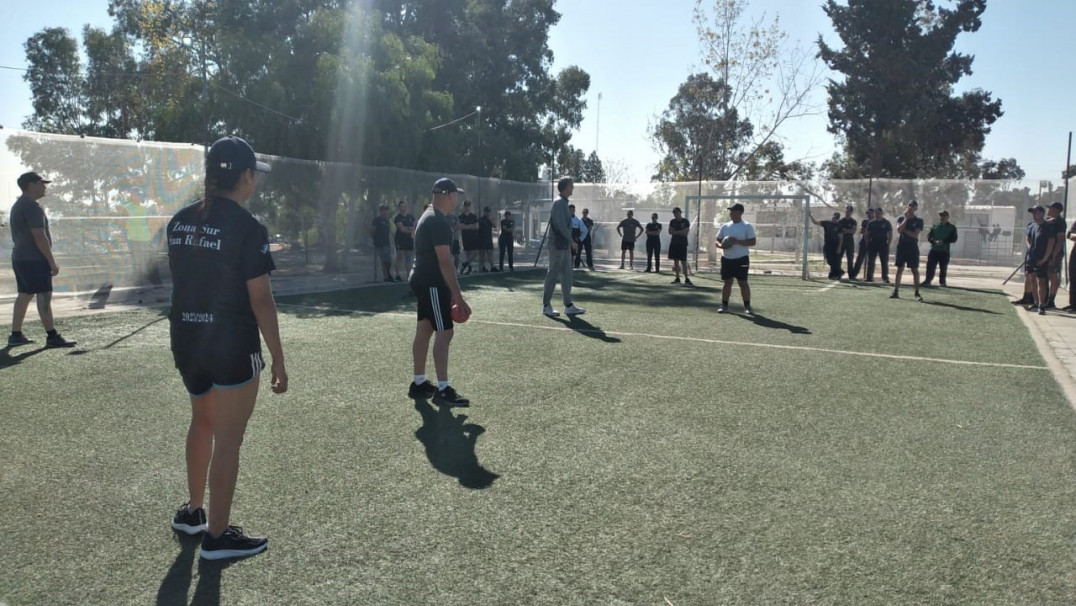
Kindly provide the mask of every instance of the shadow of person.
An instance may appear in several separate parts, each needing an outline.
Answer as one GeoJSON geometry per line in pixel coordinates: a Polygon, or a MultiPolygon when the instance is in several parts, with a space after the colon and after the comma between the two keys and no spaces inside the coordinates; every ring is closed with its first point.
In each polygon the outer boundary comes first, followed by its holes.
{"type": "Polygon", "coordinates": [[[565,317],[556,317],[551,319],[584,336],[597,339],[607,343],[621,343],[621,339],[607,335],[605,331],[595,326],[587,321],[580,315],[574,315],[565,317]]]}
{"type": "Polygon", "coordinates": [[[108,302],[113,288],[113,284],[107,284],[98,288],[90,297],[89,303],[86,305],[90,309],[104,309],[108,302]]]}
{"type": "Polygon", "coordinates": [[[24,350],[16,355],[11,355],[11,351],[14,350],[14,347],[7,345],[0,349],[0,369],[16,365],[23,360],[46,350],[45,346],[41,346],[36,349],[24,350]]]}
{"type": "Polygon", "coordinates": [[[786,330],[794,334],[812,334],[808,328],[789,324],[770,318],[760,315],[756,312],[750,316],[742,315],[736,315],[740,318],[751,321],[758,326],[765,328],[786,330]]]}
{"type": "Polygon", "coordinates": [[[983,313],[994,315],[1002,315],[998,312],[980,308],[971,307],[934,301],[923,301],[924,304],[949,308],[963,311],[967,311],[983,313]]]}
{"type": "Polygon", "coordinates": [[[197,549],[201,542],[201,535],[191,536],[178,532],[173,534],[180,547],[180,550],[161,583],[158,590],[155,604],[159,606],[186,605],[188,594],[192,579],[194,559],[197,553],[197,549]]]}
{"type": "Polygon", "coordinates": [[[416,438],[423,444],[428,459],[432,467],[443,474],[457,478],[461,486],[473,489],[486,489],[500,476],[484,468],[478,461],[475,449],[477,439],[485,430],[482,426],[471,423],[465,423],[467,416],[463,414],[456,416],[449,407],[435,408],[424,399],[415,399],[415,408],[421,415],[424,424],[415,433],[416,438]]]}
{"type": "Polygon", "coordinates": [[[221,578],[223,570],[244,558],[237,558],[211,561],[199,558],[198,567],[198,581],[190,603],[194,605],[205,606],[220,606],[221,578]]]}

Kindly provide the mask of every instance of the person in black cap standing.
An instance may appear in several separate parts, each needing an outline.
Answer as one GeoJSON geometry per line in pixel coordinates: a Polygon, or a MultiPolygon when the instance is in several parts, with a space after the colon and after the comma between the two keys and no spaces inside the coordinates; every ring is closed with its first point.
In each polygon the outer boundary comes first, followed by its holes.
{"type": "Polygon", "coordinates": [[[897,221],[897,231],[899,235],[897,247],[895,285],[890,298],[899,298],[899,291],[903,269],[907,266],[913,277],[914,297],[916,301],[923,301],[919,291],[920,283],[918,270],[919,259],[918,237],[923,228],[923,220],[915,214],[918,207],[917,201],[913,199],[908,204],[905,212],[897,221]]]}
{"type": "Polygon", "coordinates": [[[1028,212],[1032,213],[1032,222],[1028,223],[1027,236],[1027,250],[1025,258],[1025,280],[1030,281],[1033,302],[1027,309],[1031,311],[1036,311],[1041,315],[1045,315],[1049,289],[1048,284],[1049,262],[1052,258],[1054,248],[1056,244],[1052,230],[1045,222],[1045,209],[1040,204],[1029,208],[1028,212]]]}
{"type": "Polygon", "coordinates": [[[271,355],[271,390],[283,394],[289,386],[269,275],[275,266],[270,253],[267,230],[241,205],[253,195],[257,182],[256,173],[269,171],[269,166],[256,160],[252,147],[238,137],[225,137],[215,142],[206,155],[205,198],[181,210],[170,221],[167,228],[169,263],[173,280],[172,306],[169,314],[171,347],[175,364],[190,396],[192,416],[186,442],[186,454],[189,501],[178,509],[171,524],[174,529],[189,534],[204,532],[200,557],[211,560],[248,556],[264,551],[269,540],[244,534],[238,526],[228,525],[239,466],[239,449],[257,398],[260,373],[264,368],[259,331],[271,355]],[[207,525],[203,506],[207,477],[211,496],[207,525]]]}
{"type": "Polygon", "coordinates": [[[880,263],[883,283],[890,283],[888,273],[890,244],[892,236],[892,224],[884,217],[884,208],[878,207],[874,213],[874,219],[868,223],[866,236],[868,249],[868,255],[867,282],[873,282],[875,262],[876,257],[880,263]]]}
{"type": "Polygon", "coordinates": [[[743,204],[737,203],[728,208],[731,220],[721,226],[716,236],[716,246],[722,250],[721,265],[721,278],[723,282],[722,301],[718,313],[726,313],[731,295],[733,278],[739,285],[746,315],[753,315],[751,304],[751,292],[748,284],[749,268],[749,248],[757,244],[755,227],[742,219],[744,208],[743,204]]]}
{"type": "Polygon", "coordinates": [[[9,218],[13,244],[11,260],[16,282],[17,295],[14,302],[12,331],[8,338],[8,346],[16,346],[34,343],[22,333],[22,327],[30,302],[36,298],[38,314],[46,331],[46,348],[72,348],[77,342],[64,339],[56,330],[51,305],[53,288],[52,277],[59,274],[60,269],[52,252],[52,240],[47,218],[38,200],[46,196],[46,187],[50,182],[35,172],[27,172],[18,177],[17,184],[22,193],[11,208],[9,218]]]}
{"type": "Polygon", "coordinates": [[[644,231],[642,226],[638,220],[634,218],[632,210],[628,210],[626,218],[619,223],[617,229],[622,238],[621,253],[621,263],[619,269],[625,269],[624,262],[626,253],[629,258],[629,268],[633,270],[634,253],[634,249],[637,238],[644,231]]]}
{"type": "Polygon", "coordinates": [[[407,392],[411,398],[433,397],[435,403],[448,406],[468,406],[470,401],[458,394],[449,382],[449,347],[454,334],[452,311],[454,305],[459,307],[466,317],[472,312],[462,295],[453,265],[451,253],[452,230],[446,216],[456,210],[457,194],[463,191],[449,178],[440,178],[433,186],[433,203],[418,220],[415,231],[416,256],[414,267],[408,280],[417,301],[417,325],[412,347],[414,376],[407,392]],[[428,381],[425,374],[429,343],[436,333],[433,349],[434,365],[438,383],[435,385],[428,381]]]}
{"type": "Polygon", "coordinates": [[[593,249],[594,221],[589,215],[589,209],[585,208],[582,211],[582,216],[581,221],[586,229],[586,233],[582,240],[581,245],[585,251],[586,259],[586,264],[589,270],[594,270],[593,255],[593,249]]]}
{"type": "Polygon", "coordinates": [[[829,268],[828,280],[839,280],[844,273],[840,266],[840,256],[839,256],[841,241],[840,213],[833,213],[832,219],[819,221],[814,218],[813,215],[809,215],[810,222],[823,228],[823,253],[829,268]]]}
{"type": "Polygon", "coordinates": [[[856,221],[852,216],[854,209],[853,205],[847,205],[845,211],[845,216],[838,221],[841,232],[841,244],[838,253],[838,261],[842,256],[846,258],[847,273],[850,277],[854,277],[854,271],[853,258],[855,251],[855,235],[858,225],[856,221]]]}
{"type": "Polygon", "coordinates": [[[507,253],[509,271],[514,271],[513,261],[514,247],[514,237],[515,221],[510,211],[505,210],[500,225],[500,231],[498,239],[499,253],[499,263],[500,271],[504,271],[504,264],[505,256],[507,253]]]}
{"type": "Polygon", "coordinates": [[[868,208],[866,212],[866,218],[860,222],[859,233],[860,236],[857,253],[854,265],[848,277],[854,280],[858,278],[863,268],[864,262],[868,256],[866,234],[868,224],[874,217],[874,209],[868,208]]]}
{"type": "Polygon", "coordinates": [[[682,210],[678,207],[672,210],[674,217],[669,224],[669,233],[671,237],[668,252],[668,257],[673,263],[673,269],[675,276],[673,284],[679,284],[681,269],[684,274],[684,286],[694,286],[689,277],[688,256],[688,238],[690,231],[690,220],[681,216],[682,210]]]}
{"type": "Polygon", "coordinates": [[[476,253],[479,249],[479,239],[478,235],[479,225],[479,218],[472,210],[470,201],[465,200],[462,206],[462,212],[458,217],[462,242],[462,247],[465,254],[464,261],[460,268],[460,274],[470,274],[472,271],[472,263],[476,253]]]}
{"type": "Polygon", "coordinates": [[[645,226],[647,259],[647,267],[645,272],[651,272],[660,273],[660,236],[662,229],[662,225],[658,220],[658,213],[652,213],[651,222],[645,226]]]}
{"type": "Polygon", "coordinates": [[[1054,202],[1046,209],[1046,221],[1054,242],[1052,258],[1048,261],[1049,287],[1049,294],[1045,304],[1047,309],[1056,308],[1055,298],[1060,285],[1060,277],[1064,260],[1064,247],[1066,227],[1065,220],[1060,216],[1065,206],[1060,202],[1054,202]]]}
{"type": "Polygon", "coordinates": [[[946,286],[947,269],[950,258],[950,244],[957,242],[958,236],[956,227],[949,222],[949,212],[944,210],[939,213],[939,222],[933,225],[928,234],[928,241],[932,245],[928,257],[925,278],[921,285],[925,287],[930,287],[935,274],[935,270],[938,269],[939,282],[940,286],[946,286]]]}

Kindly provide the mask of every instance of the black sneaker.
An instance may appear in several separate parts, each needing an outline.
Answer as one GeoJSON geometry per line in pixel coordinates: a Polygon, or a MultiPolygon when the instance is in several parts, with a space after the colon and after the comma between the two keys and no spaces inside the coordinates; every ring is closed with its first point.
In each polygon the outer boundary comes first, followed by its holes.
{"type": "Polygon", "coordinates": [[[1033,303],[1033,300],[1026,297],[1025,297],[1012,301],[1012,305],[1021,306],[1025,306],[1033,303]]]}
{"type": "Polygon", "coordinates": [[[1040,307],[1038,310],[1038,314],[1041,315],[1046,315],[1046,307],[1040,307]]]}
{"type": "Polygon", "coordinates": [[[687,286],[693,286],[693,284],[690,279],[685,277],[684,281],[684,285],[687,286]]]}
{"type": "Polygon", "coordinates": [[[27,337],[21,332],[16,333],[11,333],[8,338],[7,342],[8,346],[18,346],[22,345],[31,344],[35,342],[27,337]]]}
{"type": "Polygon", "coordinates": [[[677,277],[670,283],[673,284],[680,284],[681,282],[680,278],[678,277],[677,277]]]}
{"type": "Polygon", "coordinates": [[[437,388],[431,381],[427,381],[422,384],[417,384],[412,381],[409,386],[408,393],[409,397],[414,398],[428,398],[436,394],[437,388]]]}
{"type": "Polygon", "coordinates": [[[73,347],[78,343],[75,341],[69,341],[65,339],[58,333],[56,335],[47,337],[46,340],[46,348],[68,348],[73,347]]]}
{"type": "Polygon", "coordinates": [[[890,296],[889,298],[894,299],[899,299],[899,295],[897,291],[894,291],[890,296]]]}
{"type": "Polygon", "coordinates": [[[266,549],[268,544],[268,539],[264,537],[246,536],[239,526],[229,525],[220,537],[214,538],[207,532],[203,537],[201,548],[201,558],[208,560],[218,560],[232,558],[246,557],[260,553],[266,549]]]}
{"type": "Polygon", "coordinates": [[[469,400],[461,396],[450,386],[442,390],[436,390],[433,396],[434,403],[439,405],[463,407],[469,406],[469,400]]]}
{"type": "Polygon", "coordinates": [[[204,508],[199,508],[192,510],[188,509],[189,502],[181,505],[174,515],[171,525],[174,530],[182,532],[188,535],[195,535],[207,531],[208,527],[206,514],[204,508]]]}
{"type": "Polygon", "coordinates": [[[914,299],[918,302],[923,302],[923,299],[920,293],[916,292],[914,295],[914,299]]]}

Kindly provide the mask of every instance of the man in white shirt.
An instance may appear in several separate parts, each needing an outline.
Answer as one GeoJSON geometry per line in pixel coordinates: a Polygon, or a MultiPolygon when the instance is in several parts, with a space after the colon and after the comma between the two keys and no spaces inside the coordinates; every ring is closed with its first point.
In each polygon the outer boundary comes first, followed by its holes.
{"type": "Polygon", "coordinates": [[[721,277],[723,281],[722,302],[718,312],[726,314],[732,290],[732,279],[738,282],[744,305],[744,310],[747,315],[752,315],[750,288],[747,282],[749,270],[749,247],[756,246],[756,233],[753,225],[743,220],[744,205],[737,203],[728,208],[731,220],[720,227],[716,237],[716,246],[722,250],[721,265],[721,277]]]}

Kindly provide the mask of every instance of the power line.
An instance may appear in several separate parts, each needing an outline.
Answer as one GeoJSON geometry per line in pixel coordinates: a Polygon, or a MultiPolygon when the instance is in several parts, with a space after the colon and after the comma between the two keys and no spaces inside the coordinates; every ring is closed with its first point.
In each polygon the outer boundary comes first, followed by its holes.
{"type": "Polygon", "coordinates": [[[441,128],[446,127],[464,120],[479,113],[479,109],[466,115],[451,121],[447,123],[443,124],[424,130],[423,132],[430,132],[441,128]]]}

